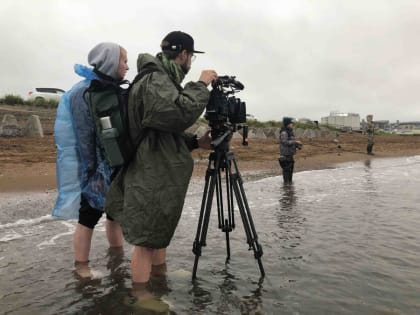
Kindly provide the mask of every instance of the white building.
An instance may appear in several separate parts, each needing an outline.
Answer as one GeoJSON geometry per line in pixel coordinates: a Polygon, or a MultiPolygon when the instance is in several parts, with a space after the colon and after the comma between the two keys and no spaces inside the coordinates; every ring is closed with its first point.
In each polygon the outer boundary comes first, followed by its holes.
{"type": "Polygon", "coordinates": [[[360,130],[360,115],[355,113],[341,113],[333,111],[334,112],[331,112],[329,116],[321,118],[321,124],[332,126],[336,128],[351,128],[351,130],[355,130],[356,131],[360,130]]]}

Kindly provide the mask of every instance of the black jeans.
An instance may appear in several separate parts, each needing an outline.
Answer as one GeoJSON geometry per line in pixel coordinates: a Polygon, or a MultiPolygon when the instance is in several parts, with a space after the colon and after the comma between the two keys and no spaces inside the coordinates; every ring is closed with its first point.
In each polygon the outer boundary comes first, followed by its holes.
{"type": "Polygon", "coordinates": [[[283,171],[283,175],[284,183],[291,183],[292,181],[293,172],[294,166],[294,160],[292,155],[288,156],[281,156],[279,159],[279,163],[283,171]]]}

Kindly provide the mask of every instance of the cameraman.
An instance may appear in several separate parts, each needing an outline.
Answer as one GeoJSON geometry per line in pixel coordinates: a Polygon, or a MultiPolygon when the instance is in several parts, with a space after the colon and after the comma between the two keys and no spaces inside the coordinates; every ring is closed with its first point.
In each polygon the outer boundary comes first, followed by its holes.
{"type": "Polygon", "coordinates": [[[281,167],[283,171],[283,178],[285,184],[289,184],[292,182],[292,178],[294,166],[294,160],[293,156],[296,152],[296,148],[302,149],[302,142],[296,140],[293,131],[293,118],[289,117],[283,117],[283,127],[280,133],[280,155],[279,162],[281,167]]]}
{"type": "Polygon", "coordinates": [[[145,299],[147,284],[151,276],[166,274],[166,248],[169,244],[179,221],[193,167],[193,162],[190,151],[198,147],[210,149],[210,138],[208,133],[199,139],[183,132],[197,121],[208,103],[210,93],[207,86],[218,78],[214,70],[203,70],[198,81],[186,83],[184,89],[180,84],[190,69],[196,54],[204,52],[194,50],[194,42],[192,36],[180,31],[175,31],[168,34],[161,43],[162,51],[155,56],[147,54],[139,54],[137,62],[138,72],[142,77],[132,88],[129,95],[128,108],[130,135],[135,143],[139,137],[143,139],[137,148],[136,155],[129,165],[125,173],[120,173],[112,185],[107,201],[105,211],[121,224],[126,241],[134,246],[131,263],[133,294],[137,296],[140,302],[145,299]]]}

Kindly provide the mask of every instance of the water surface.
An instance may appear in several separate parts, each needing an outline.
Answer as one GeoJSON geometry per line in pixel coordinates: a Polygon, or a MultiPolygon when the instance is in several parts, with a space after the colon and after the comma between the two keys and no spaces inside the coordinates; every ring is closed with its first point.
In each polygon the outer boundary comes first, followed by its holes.
{"type": "MultiPolygon", "coordinates": [[[[197,280],[193,282],[191,276],[194,256],[191,251],[199,216],[204,179],[194,181],[190,186],[181,220],[168,252],[168,275],[166,280],[154,285],[156,292],[170,308],[170,314],[420,314],[420,250],[419,215],[420,157],[389,159],[377,159],[345,164],[333,169],[295,173],[293,186],[283,187],[281,176],[245,182],[244,186],[257,232],[264,252],[262,259],[267,276],[261,280],[257,263],[247,245],[239,213],[235,214],[237,226],[231,234],[231,261],[225,265],[226,251],[225,235],[217,228],[216,212],[213,208],[206,246],[198,263],[197,280]]],[[[51,192],[0,195],[0,314],[146,314],[133,307],[129,294],[131,287],[129,261],[131,248],[127,243],[122,254],[108,251],[102,219],[95,230],[91,255],[91,264],[104,275],[96,280],[82,281],[74,275],[72,241],[75,222],[54,220],[49,215],[57,193],[51,192]]]]}

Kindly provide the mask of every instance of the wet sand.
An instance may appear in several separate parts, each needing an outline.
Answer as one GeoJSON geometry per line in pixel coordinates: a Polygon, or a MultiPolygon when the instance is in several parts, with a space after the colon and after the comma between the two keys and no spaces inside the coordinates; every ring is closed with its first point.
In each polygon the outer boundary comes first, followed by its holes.
{"type": "MultiPolygon", "coordinates": [[[[373,150],[376,155],[370,156],[366,154],[366,136],[359,134],[341,134],[336,137],[305,139],[301,139],[304,144],[303,149],[297,152],[295,159],[295,172],[331,168],[340,163],[370,159],[420,155],[420,137],[412,136],[376,136],[376,142],[373,150]]],[[[54,140],[52,135],[48,135],[43,138],[0,138],[0,145],[2,149],[0,155],[0,192],[10,192],[43,191],[56,189],[56,173],[54,140]]],[[[279,151],[278,139],[250,139],[249,146],[241,146],[241,139],[232,139],[230,146],[231,151],[235,153],[235,157],[240,171],[245,180],[257,177],[274,176],[281,175],[281,170],[278,163],[279,151]]],[[[192,152],[195,163],[193,178],[197,180],[204,178],[208,163],[208,151],[199,149],[192,152]]]]}

